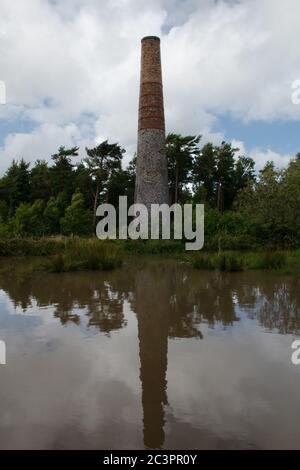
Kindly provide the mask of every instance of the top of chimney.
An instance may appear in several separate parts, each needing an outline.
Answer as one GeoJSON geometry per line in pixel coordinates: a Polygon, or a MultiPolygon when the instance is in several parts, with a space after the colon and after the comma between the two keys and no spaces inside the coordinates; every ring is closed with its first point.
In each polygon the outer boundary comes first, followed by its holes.
{"type": "Polygon", "coordinates": [[[156,36],[146,36],[144,37],[143,37],[141,41],[143,42],[145,40],[156,40],[160,41],[160,38],[156,36]]]}

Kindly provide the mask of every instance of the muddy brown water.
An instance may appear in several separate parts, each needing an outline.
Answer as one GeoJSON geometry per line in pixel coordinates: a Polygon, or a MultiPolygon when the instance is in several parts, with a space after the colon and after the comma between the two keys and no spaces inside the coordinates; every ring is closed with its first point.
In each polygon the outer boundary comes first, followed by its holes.
{"type": "Polygon", "coordinates": [[[260,272],[226,274],[193,270],[180,262],[155,259],[129,258],[123,268],[109,272],[85,272],[60,274],[28,273],[29,259],[1,259],[0,264],[0,340],[5,341],[7,349],[7,364],[0,366],[0,449],[134,449],[153,448],[176,449],[239,449],[300,448],[300,366],[293,365],[291,343],[300,336],[300,280],[296,277],[260,272]]]}

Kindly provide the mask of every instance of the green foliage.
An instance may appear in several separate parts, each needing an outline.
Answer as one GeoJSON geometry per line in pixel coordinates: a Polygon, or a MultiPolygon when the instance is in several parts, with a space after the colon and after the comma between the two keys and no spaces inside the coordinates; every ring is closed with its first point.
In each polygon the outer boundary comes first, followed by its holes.
{"type": "Polygon", "coordinates": [[[211,253],[200,252],[194,255],[193,254],[192,263],[194,268],[205,270],[215,270],[231,272],[238,272],[247,269],[257,270],[262,269],[275,271],[278,270],[283,270],[289,266],[296,265],[291,258],[291,256],[286,252],[274,251],[276,252],[255,252],[243,253],[228,251],[227,252],[211,253]]]}
{"type": "Polygon", "coordinates": [[[8,224],[0,220],[0,239],[3,238],[9,238],[11,235],[11,226],[8,224]]]}
{"type": "Polygon", "coordinates": [[[127,170],[120,169],[112,173],[108,182],[107,187],[106,197],[106,201],[111,204],[118,209],[119,199],[119,195],[127,195],[128,199],[128,207],[134,203],[134,176],[127,170]]]}
{"type": "Polygon", "coordinates": [[[289,246],[298,247],[300,244],[300,154],[298,154],[295,159],[291,161],[285,172],[283,174],[282,180],[280,183],[280,194],[282,199],[281,203],[284,208],[281,212],[282,216],[282,228],[284,243],[282,243],[289,246]]]}
{"type": "Polygon", "coordinates": [[[210,254],[201,252],[196,254],[193,258],[192,263],[194,268],[206,270],[212,270],[216,269],[220,271],[224,271],[233,272],[243,271],[244,267],[244,260],[243,256],[237,253],[233,252],[223,252],[216,254],[210,254]]]}
{"type": "Polygon", "coordinates": [[[12,221],[13,231],[16,236],[26,237],[31,235],[36,237],[40,237],[44,235],[44,230],[43,215],[45,207],[44,201],[40,200],[36,200],[32,205],[28,203],[23,203],[18,207],[16,211],[15,216],[12,221]]]}
{"type": "Polygon", "coordinates": [[[254,162],[251,158],[242,156],[236,158],[237,148],[232,148],[231,144],[222,141],[221,146],[214,146],[210,143],[206,144],[199,153],[196,154],[193,165],[192,179],[197,199],[201,198],[200,202],[205,202],[211,206],[218,209],[221,213],[232,208],[233,203],[239,191],[254,181],[254,162]]]}
{"type": "Polygon", "coordinates": [[[67,150],[64,146],[60,146],[56,154],[52,155],[52,160],[56,163],[60,163],[65,162],[69,164],[71,164],[71,158],[74,157],[78,156],[79,147],[75,147],[68,149],[67,150]]]}
{"type": "Polygon", "coordinates": [[[109,241],[101,241],[97,239],[76,239],[76,238],[69,241],[66,245],[64,252],[50,258],[45,265],[46,269],[52,272],[63,272],[81,270],[85,269],[92,270],[110,270],[122,265],[122,252],[120,244],[109,241]]]}
{"type": "Polygon", "coordinates": [[[19,238],[15,238],[6,239],[0,238],[0,256],[44,256],[57,254],[61,252],[65,249],[65,242],[62,240],[50,239],[42,238],[37,240],[31,239],[19,238]]]}
{"type": "Polygon", "coordinates": [[[64,216],[61,220],[61,228],[62,234],[67,235],[88,235],[91,231],[91,213],[85,209],[84,204],[84,199],[82,193],[76,192],[72,198],[71,204],[67,208],[64,216]]]}
{"type": "Polygon", "coordinates": [[[216,255],[216,264],[217,268],[221,271],[236,272],[245,270],[244,269],[244,260],[243,256],[239,255],[238,253],[232,252],[223,252],[216,255]]]}
{"type": "Polygon", "coordinates": [[[258,244],[266,246],[271,249],[280,247],[287,248],[297,248],[300,244],[300,158],[296,157],[285,170],[281,171],[276,170],[272,162],[268,162],[260,173],[259,178],[253,186],[245,188],[239,195],[236,203],[236,207],[240,212],[243,219],[248,221],[249,228],[248,232],[252,237],[256,239],[258,244]]]}
{"type": "Polygon", "coordinates": [[[116,173],[121,171],[121,163],[123,155],[126,152],[117,143],[111,144],[106,140],[96,147],[90,149],[86,148],[86,152],[88,156],[84,161],[87,166],[90,176],[93,182],[94,190],[93,221],[93,225],[95,225],[95,221],[96,211],[100,196],[106,193],[112,178],[116,173]]]}
{"type": "MultiPolygon", "coordinates": [[[[300,153],[291,161],[286,169],[278,171],[272,162],[268,162],[255,178],[253,170],[254,161],[246,156],[238,156],[237,150],[224,141],[219,147],[209,143],[199,148],[200,137],[169,134],[167,138],[167,152],[171,201],[200,203],[205,203],[205,250],[217,252],[224,251],[246,251],[265,248],[269,250],[294,249],[300,247],[300,153]]],[[[119,195],[127,195],[129,204],[133,204],[136,167],[136,155],[125,170],[121,164],[124,151],[118,143],[111,144],[106,140],[93,149],[86,149],[88,157],[76,165],[72,160],[79,155],[78,147],[69,148],[61,147],[52,157],[52,164],[38,159],[32,168],[23,159],[19,162],[14,161],[0,181],[0,237],[38,237],[62,234],[90,235],[94,231],[96,206],[101,202],[109,202],[117,207],[119,195]]],[[[128,244],[127,249],[134,251],[160,253],[179,249],[173,244],[159,244],[155,240],[153,244],[128,244]]]]}
{"type": "Polygon", "coordinates": [[[184,245],[182,241],[174,240],[129,240],[125,242],[124,247],[125,250],[132,254],[167,254],[182,253],[184,250],[184,245]]]}
{"type": "Polygon", "coordinates": [[[215,171],[216,161],[216,148],[211,143],[207,143],[201,150],[195,159],[194,163],[193,168],[192,178],[195,191],[197,196],[202,196],[198,202],[207,202],[212,205],[214,204],[215,200],[215,192],[216,184],[215,177],[216,169],[215,171]]]}
{"type": "Polygon", "coordinates": [[[93,182],[90,175],[89,171],[86,167],[82,161],[77,165],[73,176],[74,182],[74,186],[78,192],[80,192],[83,194],[86,208],[93,208],[93,182]]]}
{"type": "Polygon", "coordinates": [[[62,215],[62,207],[60,203],[59,197],[57,198],[51,197],[48,202],[46,207],[45,208],[43,216],[45,232],[47,234],[58,234],[60,231],[60,226],[59,221],[62,215]]]}
{"type": "Polygon", "coordinates": [[[7,221],[9,213],[9,209],[7,204],[6,201],[2,200],[1,202],[0,200],[0,221],[5,222],[7,221]]]}
{"type": "Polygon", "coordinates": [[[192,260],[192,264],[194,268],[202,270],[211,270],[215,269],[214,257],[210,254],[202,252],[195,254],[192,260]]]}
{"type": "Polygon", "coordinates": [[[41,160],[37,160],[34,167],[31,169],[30,176],[30,197],[31,203],[38,199],[46,201],[50,198],[51,194],[51,177],[50,179],[51,172],[46,161],[41,160]]]}
{"type": "Polygon", "coordinates": [[[199,152],[198,146],[201,136],[182,136],[179,134],[169,133],[166,139],[166,150],[168,165],[169,183],[169,187],[172,203],[180,202],[182,193],[187,184],[191,181],[191,175],[194,158],[199,152]]]}
{"type": "Polygon", "coordinates": [[[247,218],[243,217],[241,213],[232,211],[228,211],[221,214],[217,209],[213,209],[208,206],[205,206],[205,250],[211,251],[230,250],[247,250],[255,248],[257,244],[255,237],[251,236],[249,223],[247,218]]]}
{"type": "Polygon", "coordinates": [[[63,146],[61,146],[56,154],[52,155],[52,159],[54,162],[54,166],[51,167],[51,183],[52,189],[55,194],[61,193],[65,193],[66,196],[70,196],[75,189],[74,184],[74,176],[73,165],[71,162],[71,158],[78,156],[79,147],[75,147],[67,149],[63,146]]]}
{"type": "Polygon", "coordinates": [[[13,215],[15,210],[19,205],[20,203],[29,201],[30,193],[30,180],[29,163],[26,163],[22,158],[19,163],[14,160],[4,176],[1,181],[1,185],[0,186],[3,200],[5,200],[9,209],[9,216],[13,215]]]}
{"type": "Polygon", "coordinates": [[[289,260],[290,262],[288,253],[280,251],[268,251],[266,252],[250,253],[245,256],[245,263],[249,269],[258,269],[277,270],[281,270],[288,266],[289,260]]]}

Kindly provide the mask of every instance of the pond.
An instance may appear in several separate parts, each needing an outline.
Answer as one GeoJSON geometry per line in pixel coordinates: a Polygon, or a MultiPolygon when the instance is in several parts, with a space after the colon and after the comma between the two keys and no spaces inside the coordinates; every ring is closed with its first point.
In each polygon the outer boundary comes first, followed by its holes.
{"type": "Polygon", "coordinates": [[[197,271],[178,261],[155,258],[132,258],[128,259],[122,268],[108,272],[84,272],[60,274],[29,273],[30,259],[1,259],[0,264],[0,340],[5,341],[7,350],[7,365],[0,365],[0,449],[232,449],[300,448],[300,366],[293,365],[291,343],[300,336],[300,280],[296,277],[260,272],[226,273],[197,271]]]}

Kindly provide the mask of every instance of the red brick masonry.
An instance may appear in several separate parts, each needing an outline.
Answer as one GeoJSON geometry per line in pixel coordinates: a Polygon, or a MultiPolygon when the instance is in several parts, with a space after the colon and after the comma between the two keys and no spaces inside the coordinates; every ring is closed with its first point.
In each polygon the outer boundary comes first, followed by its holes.
{"type": "Polygon", "coordinates": [[[165,131],[164,107],[163,100],[163,93],[162,80],[160,46],[160,39],[152,36],[142,38],[141,72],[140,100],[139,103],[139,130],[150,129],[159,129],[165,131]]]}

